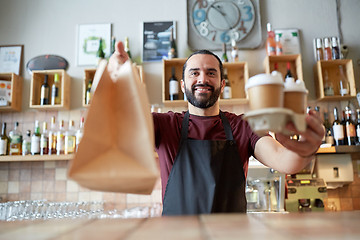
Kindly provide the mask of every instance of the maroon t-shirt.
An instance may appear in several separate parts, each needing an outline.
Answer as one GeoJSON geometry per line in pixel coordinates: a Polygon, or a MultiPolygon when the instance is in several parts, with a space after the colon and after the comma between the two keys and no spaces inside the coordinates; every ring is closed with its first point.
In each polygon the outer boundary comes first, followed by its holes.
{"type": "MultiPolygon", "coordinates": [[[[179,144],[181,135],[181,128],[182,122],[185,112],[179,113],[170,112],[166,113],[153,113],[155,136],[155,145],[159,158],[161,174],[162,190],[162,197],[164,197],[166,187],[169,175],[179,148],[179,144]]],[[[245,177],[247,176],[248,163],[249,157],[254,154],[255,145],[260,137],[253,133],[250,127],[246,121],[242,119],[242,115],[238,115],[228,112],[224,112],[230,124],[234,139],[237,144],[240,157],[239,161],[242,161],[245,177]]],[[[211,117],[191,115],[190,113],[189,122],[188,138],[200,140],[226,140],[225,132],[222,123],[220,116],[209,116],[211,117]]]]}

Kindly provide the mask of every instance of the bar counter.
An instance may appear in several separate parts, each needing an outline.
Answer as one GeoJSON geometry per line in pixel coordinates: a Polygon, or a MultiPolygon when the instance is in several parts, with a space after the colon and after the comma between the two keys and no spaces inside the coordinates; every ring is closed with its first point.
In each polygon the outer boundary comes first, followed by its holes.
{"type": "Polygon", "coordinates": [[[140,240],[180,240],[189,239],[193,240],[240,239],[322,239],[360,239],[360,210],[351,212],[297,213],[258,213],[236,214],[219,214],[192,216],[119,219],[110,218],[104,219],[64,219],[21,221],[8,222],[4,221],[0,222],[0,239],[55,239],[59,240],[78,239],[92,239],[109,240],[113,239],[140,240]]]}

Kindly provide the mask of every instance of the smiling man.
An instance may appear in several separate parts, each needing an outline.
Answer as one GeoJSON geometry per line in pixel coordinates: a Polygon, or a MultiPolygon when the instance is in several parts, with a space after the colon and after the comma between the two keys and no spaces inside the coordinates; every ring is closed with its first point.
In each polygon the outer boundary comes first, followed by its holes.
{"type": "MultiPolygon", "coordinates": [[[[269,136],[260,137],[253,133],[247,122],[243,119],[243,115],[220,111],[218,98],[225,86],[225,80],[223,76],[223,67],[219,58],[211,52],[206,50],[202,50],[192,54],[187,60],[183,68],[183,79],[180,85],[188,100],[188,111],[179,113],[170,112],[164,113],[153,113],[155,137],[155,147],[159,157],[161,174],[163,201],[163,215],[179,215],[230,212],[246,212],[245,184],[249,157],[252,155],[265,165],[284,173],[295,173],[303,169],[310,161],[320,145],[324,132],[321,121],[315,112],[310,112],[306,118],[307,128],[305,132],[298,132],[291,123],[287,127],[301,136],[301,141],[293,140],[286,136],[277,133],[277,141],[269,136]]],[[[122,43],[118,42],[116,47],[116,51],[110,59],[108,69],[111,72],[128,59],[122,43]]]]}

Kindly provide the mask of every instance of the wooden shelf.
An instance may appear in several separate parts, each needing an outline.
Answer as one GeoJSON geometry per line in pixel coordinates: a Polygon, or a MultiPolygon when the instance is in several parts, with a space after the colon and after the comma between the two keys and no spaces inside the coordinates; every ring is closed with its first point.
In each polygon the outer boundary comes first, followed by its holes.
{"type": "Polygon", "coordinates": [[[269,56],[266,56],[264,63],[265,72],[268,74],[275,70],[275,63],[277,63],[278,67],[277,71],[278,71],[283,74],[282,75],[284,79],[287,72],[287,64],[289,61],[290,65],[290,70],[294,77],[296,81],[297,79],[304,80],[303,77],[302,63],[301,56],[300,54],[295,54],[293,55],[269,56]]]}
{"type": "Polygon", "coordinates": [[[0,112],[12,112],[16,111],[20,112],[21,111],[22,103],[22,94],[23,82],[23,78],[14,73],[0,73],[0,80],[3,80],[11,82],[11,102],[9,106],[0,106],[0,112]]]}
{"type": "Polygon", "coordinates": [[[320,149],[316,152],[319,153],[351,153],[360,152],[360,146],[350,146],[344,145],[342,146],[334,146],[327,148],[318,148],[320,149]]]}
{"type": "Polygon", "coordinates": [[[11,162],[30,161],[52,161],[67,160],[71,160],[74,156],[74,154],[65,155],[63,154],[61,155],[28,155],[24,156],[20,155],[14,155],[0,156],[0,162],[11,162]]]}

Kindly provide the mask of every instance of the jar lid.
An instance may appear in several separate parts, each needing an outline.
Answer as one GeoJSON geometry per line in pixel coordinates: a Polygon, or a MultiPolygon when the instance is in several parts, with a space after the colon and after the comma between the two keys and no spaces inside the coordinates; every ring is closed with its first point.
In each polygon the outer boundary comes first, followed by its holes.
{"type": "Polygon", "coordinates": [[[281,73],[277,71],[273,71],[271,74],[267,74],[263,73],[262,74],[258,74],[250,78],[246,84],[245,88],[246,90],[252,87],[258,86],[261,85],[268,85],[272,84],[281,85],[283,86],[284,84],[281,73]]]}
{"type": "Polygon", "coordinates": [[[286,78],[284,86],[284,92],[301,92],[308,93],[308,90],[306,89],[304,81],[303,81],[299,79],[295,81],[295,79],[291,77],[292,78],[286,78]]]}

